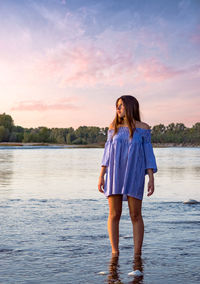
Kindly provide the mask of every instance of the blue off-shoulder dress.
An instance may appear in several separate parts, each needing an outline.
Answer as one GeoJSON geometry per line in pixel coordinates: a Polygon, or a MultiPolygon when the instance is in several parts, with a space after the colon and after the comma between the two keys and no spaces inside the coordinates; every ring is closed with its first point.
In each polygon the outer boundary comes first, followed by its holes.
{"type": "Polygon", "coordinates": [[[118,128],[117,134],[113,136],[114,129],[109,129],[107,133],[107,140],[104,147],[104,151],[102,159],[101,166],[106,166],[106,174],[104,188],[104,193],[106,197],[117,194],[123,194],[123,200],[127,202],[127,196],[134,197],[141,200],[143,199],[145,180],[145,176],[147,173],[147,169],[149,168],[153,169],[153,173],[157,173],[157,166],[155,157],[153,149],[151,142],[151,129],[136,128],[134,129],[133,138],[129,138],[129,128],[124,126],[118,128]]]}

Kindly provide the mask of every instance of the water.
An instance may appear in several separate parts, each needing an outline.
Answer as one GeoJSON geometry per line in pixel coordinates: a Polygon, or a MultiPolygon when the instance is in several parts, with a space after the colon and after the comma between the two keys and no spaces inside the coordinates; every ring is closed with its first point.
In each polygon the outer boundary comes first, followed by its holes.
{"type": "Polygon", "coordinates": [[[155,192],[151,197],[147,197],[147,176],[142,210],[145,229],[141,267],[145,276],[137,278],[127,274],[133,270],[133,248],[132,227],[128,212],[127,202],[123,202],[123,211],[120,224],[120,255],[118,261],[110,259],[111,253],[107,230],[107,219],[108,211],[107,200],[98,192],[97,187],[100,165],[103,149],[78,149],[46,148],[41,147],[37,149],[5,148],[0,150],[0,215],[1,219],[0,250],[0,283],[126,283],[199,283],[200,279],[199,267],[200,263],[200,204],[182,204],[189,198],[200,201],[200,148],[155,148],[154,151],[157,159],[158,171],[155,175],[155,192]],[[100,276],[99,272],[106,273],[100,276]]]}

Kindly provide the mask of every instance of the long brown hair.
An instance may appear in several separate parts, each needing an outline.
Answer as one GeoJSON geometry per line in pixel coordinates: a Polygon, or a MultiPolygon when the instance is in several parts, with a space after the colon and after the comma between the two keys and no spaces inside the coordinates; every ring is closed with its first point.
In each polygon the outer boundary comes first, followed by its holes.
{"type": "MultiPolygon", "coordinates": [[[[130,95],[126,95],[119,97],[116,101],[116,109],[117,107],[118,101],[121,99],[123,102],[125,109],[125,110],[127,121],[128,129],[129,127],[130,138],[132,138],[136,127],[134,121],[141,121],[140,115],[140,111],[139,104],[138,100],[134,97],[130,95]]],[[[115,119],[113,120],[114,130],[113,137],[118,131],[118,125],[123,124],[124,120],[124,118],[120,118],[116,113],[115,119]]]]}

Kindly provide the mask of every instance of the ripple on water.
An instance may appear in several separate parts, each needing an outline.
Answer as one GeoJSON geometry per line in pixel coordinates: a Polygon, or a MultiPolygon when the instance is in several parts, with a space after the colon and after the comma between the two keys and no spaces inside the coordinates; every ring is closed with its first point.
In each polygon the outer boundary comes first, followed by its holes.
{"type": "MultiPolygon", "coordinates": [[[[33,283],[42,283],[42,279],[47,279],[46,283],[102,283],[101,275],[94,276],[97,271],[106,271],[109,275],[109,265],[111,250],[107,230],[107,209],[102,201],[93,200],[86,200],[71,201],[56,199],[42,199],[16,200],[12,199],[0,204],[10,206],[8,210],[2,209],[2,218],[0,243],[9,244],[0,248],[1,262],[1,268],[4,278],[0,275],[0,283],[11,283],[11,277],[20,283],[24,283],[25,275],[29,275],[33,283]],[[81,272],[77,276],[77,266],[81,272]],[[12,266],[12,275],[10,268],[12,266]]],[[[183,205],[173,206],[163,202],[159,204],[159,209],[152,211],[152,204],[146,204],[144,217],[145,227],[144,249],[143,254],[145,268],[144,275],[148,281],[143,283],[162,283],[167,284],[177,282],[194,283],[188,281],[192,276],[192,265],[198,264],[199,246],[195,246],[195,238],[192,240],[191,228],[199,227],[198,217],[191,212],[191,208],[182,208],[183,205]],[[173,275],[173,269],[179,271],[184,266],[185,274],[173,275]],[[173,230],[168,229],[173,225],[173,230]],[[180,229],[183,225],[184,230],[180,229]]],[[[133,240],[131,223],[127,206],[122,213],[128,217],[123,219],[120,237],[120,270],[119,274],[123,283],[130,281],[127,274],[132,268],[133,240]]]]}
{"type": "Polygon", "coordinates": [[[6,254],[10,255],[10,254],[14,255],[18,255],[19,254],[24,253],[25,250],[19,249],[5,248],[1,248],[0,251],[1,256],[3,254],[7,255],[6,254]]]}

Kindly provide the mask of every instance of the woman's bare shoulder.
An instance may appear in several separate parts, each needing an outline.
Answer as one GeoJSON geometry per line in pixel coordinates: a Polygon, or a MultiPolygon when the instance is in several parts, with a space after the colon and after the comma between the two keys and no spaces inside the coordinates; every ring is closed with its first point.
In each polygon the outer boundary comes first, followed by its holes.
{"type": "Polygon", "coordinates": [[[143,122],[139,121],[141,122],[137,121],[136,126],[136,127],[144,129],[150,129],[150,127],[147,123],[143,122]]]}
{"type": "Polygon", "coordinates": [[[114,129],[114,123],[112,122],[109,126],[109,130],[114,129]]]}

